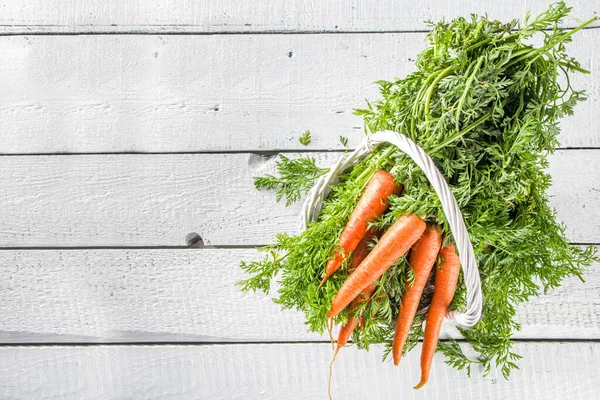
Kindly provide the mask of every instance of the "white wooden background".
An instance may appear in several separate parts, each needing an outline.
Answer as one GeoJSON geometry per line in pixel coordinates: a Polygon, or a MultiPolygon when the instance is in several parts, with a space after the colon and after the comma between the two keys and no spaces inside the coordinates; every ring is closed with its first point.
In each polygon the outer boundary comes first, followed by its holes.
{"type": "MultiPolygon", "coordinates": [[[[543,11],[550,1],[437,1],[277,0],[273,1],[115,0],[0,0],[0,391],[0,399],[320,399],[326,397],[326,374],[331,351],[325,337],[308,333],[298,312],[282,311],[265,296],[239,293],[234,285],[242,276],[238,261],[258,257],[252,247],[271,242],[276,231],[296,229],[298,207],[275,206],[273,194],[253,190],[251,177],[273,171],[278,153],[310,152],[324,165],[344,150],[337,137],[348,136],[350,148],[362,138],[362,121],[351,110],[378,95],[373,80],[400,77],[411,71],[427,28],[423,21],[487,12],[493,17],[505,20],[543,11]],[[310,128],[314,139],[307,148],[297,143],[298,134],[310,128]],[[186,235],[196,231],[206,246],[187,247],[186,235]]],[[[380,362],[380,346],[368,353],[345,348],[337,361],[333,391],[335,398],[413,399],[594,399],[600,391],[600,264],[586,272],[586,284],[571,278],[565,285],[520,307],[518,316],[524,328],[515,337],[517,351],[525,357],[509,382],[496,372],[484,378],[476,369],[471,379],[447,366],[436,356],[431,382],[419,393],[410,389],[418,380],[418,352],[411,353],[398,368],[380,362]]],[[[600,41],[597,25],[578,34],[569,49],[593,75],[574,78],[574,84],[589,91],[589,100],[564,121],[560,149],[552,158],[550,169],[554,182],[551,199],[574,245],[600,245],[600,52],[594,50],[600,41]]],[[[573,26],[600,10],[597,1],[573,1],[576,10],[564,26],[573,26]]],[[[454,328],[447,326],[443,336],[458,337],[454,328]]]]}

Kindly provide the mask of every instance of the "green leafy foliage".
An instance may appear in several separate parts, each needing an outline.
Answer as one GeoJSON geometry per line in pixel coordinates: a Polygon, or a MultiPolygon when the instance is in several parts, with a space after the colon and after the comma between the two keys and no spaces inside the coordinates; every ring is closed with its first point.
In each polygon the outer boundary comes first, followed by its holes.
{"type": "MultiPolygon", "coordinates": [[[[540,293],[559,286],[565,277],[580,276],[596,257],[594,249],[571,246],[548,203],[547,191],[551,182],[546,170],[547,156],[556,149],[560,118],[573,112],[574,105],[585,98],[584,93],[570,86],[569,74],[587,72],[565,52],[571,35],[594,20],[589,21],[570,31],[559,27],[559,22],[571,11],[561,1],[533,20],[528,14],[522,25],[516,21],[503,23],[473,16],[432,25],[428,38],[429,46],[417,56],[415,72],[402,79],[377,82],[382,97],[355,112],[364,118],[367,131],[392,130],[406,134],[429,154],[447,180],[461,208],[475,250],[482,282],[484,305],[482,319],[473,328],[459,330],[477,356],[468,358],[456,341],[441,342],[438,349],[452,366],[470,373],[474,364],[486,371],[497,366],[507,378],[520,357],[511,350],[511,335],[520,328],[515,319],[517,305],[540,293]],[[539,48],[528,43],[533,36],[544,39],[539,48]]],[[[242,267],[251,276],[241,283],[243,289],[268,291],[274,278],[280,283],[275,301],[283,307],[302,310],[310,331],[323,332],[331,300],[347,277],[347,263],[318,290],[324,267],[346,222],[371,176],[379,169],[391,171],[405,188],[403,195],[390,198],[390,211],[373,223],[383,230],[404,214],[413,212],[449,231],[440,202],[421,170],[406,156],[391,146],[382,145],[340,177],[340,182],[334,186],[317,220],[299,235],[278,235],[276,243],[263,249],[269,255],[261,262],[242,263],[242,267]]],[[[401,259],[380,278],[375,294],[356,311],[365,317],[364,330],[353,333],[353,341],[362,349],[376,343],[386,343],[385,354],[389,353],[394,324],[402,294],[411,275],[405,259],[401,259]]],[[[279,188],[278,197],[295,202],[322,172],[311,159],[291,161],[283,157],[278,166],[281,178],[257,178],[257,187],[279,188]]],[[[422,335],[423,314],[418,314],[405,350],[410,350],[422,335]]],[[[461,277],[452,307],[459,310],[465,306],[465,289],[461,277]]],[[[347,311],[336,318],[336,323],[344,323],[348,318],[347,311]]],[[[422,299],[421,311],[426,309],[430,293],[422,299]]]]}
{"type": "Polygon", "coordinates": [[[348,138],[344,136],[342,136],[340,135],[339,139],[341,144],[345,147],[347,147],[348,143],[348,138]]]}
{"type": "Polygon", "coordinates": [[[317,166],[315,159],[311,157],[291,159],[282,154],[276,164],[280,176],[267,175],[254,178],[254,184],[256,189],[265,189],[270,190],[277,189],[276,198],[278,202],[285,198],[288,206],[300,199],[302,192],[307,191],[312,185],[317,178],[328,172],[328,170],[317,166]]]}
{"type": "Polygon", "coordinates": [[[310,130],[306,130],[299,138],[299,142],[303,145],[305,146],[309,145],[312,139],[310,130]]]}

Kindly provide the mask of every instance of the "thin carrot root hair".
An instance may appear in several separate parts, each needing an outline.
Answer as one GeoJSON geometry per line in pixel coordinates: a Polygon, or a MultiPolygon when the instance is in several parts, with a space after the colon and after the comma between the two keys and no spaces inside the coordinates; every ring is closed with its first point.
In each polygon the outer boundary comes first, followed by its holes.
{"type": "Polygon", "coordinates": [[[327,322],[327,328],[330,340],[331,345],[333,351],[335,348],[335,341],[332,334],[333,324],[333,319],[328,319],[327,322]]]}
{"type": "Polygon", "coordinates": [[[332,400],[331,390],[331,386],[333,370],[333,365],[336,359],[338,353],[342,346],[338,345],[336,348],[329,366],[329,371],[328,390],[328,395],[330,400],[332,400]]]}

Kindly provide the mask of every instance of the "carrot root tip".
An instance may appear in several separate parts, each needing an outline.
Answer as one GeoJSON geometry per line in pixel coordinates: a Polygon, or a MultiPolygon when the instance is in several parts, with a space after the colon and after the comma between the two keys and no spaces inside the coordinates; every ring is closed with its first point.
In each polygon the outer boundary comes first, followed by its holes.
{"type": "Polygon", "coordinates": [[[421,380],[421,382],[418,382],[420,383],[413,388],[416,390],[422,388],[427,382],[427,380],[421,380]]]}
{"type": "Polygon", "coordinates": [[[328,277],[329,276],[325,276],[320,283],[317,289],[318,290],[322,289],[321,288],[324,284],[328,277]]]}
{"type": "Polygon", "coordinates": [[[341,348],[342,347],[338,345],[335,351],[332,359],[329,366],[329,371],[328,390],[328,395],[330,400],[332,400],[331,390],[331,386],[333,369],[333,365],[336,359],[338,353],[341,348]]]}

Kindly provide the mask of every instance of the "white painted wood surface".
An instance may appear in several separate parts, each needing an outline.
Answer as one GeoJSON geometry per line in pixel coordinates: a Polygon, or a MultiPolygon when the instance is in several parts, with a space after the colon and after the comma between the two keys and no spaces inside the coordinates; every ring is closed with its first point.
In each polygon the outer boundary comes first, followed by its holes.
{"type": "MultiPolygon", "coordinates": [[[[305,150],[297,139],[306,128],[312,131],[313,139],[309,149],[343,149],[339,135],[347,136],[351,147],[364,137],[362,119],[352,114],[353,109],[366,106],[365,100],[379,97],[373,81],[404,76],[413,70],[415,57],[425,46],[423,33],[406,34],[256,35],[194,36],[32,36],[0,37],[0,75],[11,78],[0,80],[0,153],[20,154],[70,152],[175,152],[196,151],[305,150]]],[[[565,118],[560,139],[563,147],[600,147],[600,119],[596,111],[600,105],[600,80],[576,73],[572,82],[575,88],[588,90],[589,100],[577,106],[575,116],[565,118]]],[[[577,34],[568,51],[596,76],[600,74],[600,53],[588,51],[600,41],[600,29],[589,29],[577,34]]]]}
{"type": "MultiPolygon", "coordinates": [[[[293,0],[253,1],[218,0],[203,1],[187,0],[118,0],[65,2],[60,0],[32,0],[25,2],[14,0],[3,0],[0,4],[0,32],[13,34],[31,33],[69,33],[76,32],[151,33],[177,32],[183,33],[264,32],[315,32],[374,31],[378,32],[423,30],[427,28],[423,21],[449,19],[458,16],[467,16],[471,13],[483,14],[487,12],[491,18],[505,20],[523,17],[527,10],[531,10],[534,15],[545,10],[554,0],[504,1],[445,1],[425,0],[418,2],[411,1],[381,0],[367,2],[339,0],[293,0]]],[[[583,19],[588,20],[598,8],[597,3],[592,0],[580,0],[571,3],[576,6],[572,16],[565,22],[565,26],[576,26],[583,19]]]]}
{"type": "MultiPolygon", "coordinates": [[[[327,398],[327,371],[332,352],[329,344],[286,344],[280,345],[165,346],[141,347],[124,346],[76,347],[26,347],[0,348],[0,397],[4,399],[87,400],[156,399],[235,399],[310,400],[327,398]]],[[[397,368],[391,362],[381,363],[381,347],[375,347],[369,353],[350,348],[342,349],[335,364],[332,391],[335,399],[373,399],[384,400],[409,399],[422,400],[475,399],[498,400],[514,399],[573,400],[595,399],[600,389],[599,376],[600,343],[540,343],[516,343],[516,351],[524,356],[520,369],[507,382],[496,371],[484,378],[477,369],[471,379],[444,364],[442,358],[436,354],[429,383],[417,392],[411,388],[419,381],[419,351],[411,352],[397,368]]]]}
{"type": "MultiPolygon", "coordinates": [[[[437,20],[475,12],[506,20],[522,16],[527,8],[539,13],[553,1],[412,1],[298,0],[252,1],[132,0],[82,1],[0,0],[0,399],[325,399],[326,374],[331,352],[328,344],[302,342],[324,340],[307,332],[297,311],[282,311],[263,294],[239,294],[233,283],[244,276],[238,268],[238,260],[258,257],[254,250],[240,247],[270,242],[276,232],[296,229],[298,208],[275,205],[273,194],[253,191],[251,177],[273,171],[275,159],[251,151],[311,151],[324,165],[338,155],[323,150],[344,150],[338,136],[348,136],[350,148],[362,138],[362,121],[350,112],[378,95],[372,81],[402,76],[411,71],[414,58],[424,46],[425,19],[437,20]],[[232,246],[227,249],[181,249],[189,232],[198,232],[207,244],[232,246]],[[307,128],[314,134],[310,147],[301,146],[296,138],[307,128]],[[215,154],[86,154],[127,152],[215,154]],[[133,345],[139,343],[172,342],[178,345],[133,345]],[[106,342],[130,344],[101,346],[106,342]],[[132,249],[107,249],[127,245],[132,249]]],[[[437,355],[431,383],[420,393],[411,389],[418,379],[418,351],[407,357],[399,369],[380,362],[381,347],[369,353],[346,348],[336,363],[335,398],[420,399],[594,399],[599,391],[600,265],[594,265],[586,275],[586,284],[570,278],[563,287],[523,305],[518,312],[524,329],[515,338],[545,340],[515,344],[524,359],[508,383],[495,370],[488,378],[466,376],[447,367],[437,355]],[[561,343],[551,339],[577,339],[585,342],[561,343]]],[[[573,243],[600,243],[599,186],[596,173],[600,167],[600,53],[592,50],[600,40],[599,24],[578,34],[569,49],[593,75],[575,77],[574,86],[586,89],[590,98],[563,122],[562,150],[553,157],[549,170],[554,181],[551,200],[573,243]]],[[[594,0],[574,2],[574,14],[563,25],[574,26],[600,9],[594,0]]],[[[444,335],[457,336],[450,327],[444,335]]]]}
{"type": "MultiPolygon", "coordinates": [[[[3,205],[0,209],[0,247],[136,246],[184,246],[187,233],[197,232],[207,245],[253,245],[270,243],[278,231],[297,232],[300,202],[290,207],[275,203],[273,192],[255,190],[252,177],[274,171],[276,159],[253,154],[235,154],[106,155],[49,156],[20,156],[0,157],[0,186],[2,190],[3,205]]],[[[568,236],[576,243],[598,243],[600,239],[600,213],[597,209],[600,192],[600,182],[595,178],[600,167],[600,150],[562,150],[552,157],[550,169],[554,182],[550,202],[557,207],[559,218],[566,223],[568,236]]],[[[340,154],[334,153],[315,153],[322,165],[328,165],[340,154]]]]}
{"type": "MultiPolygon", "coordinates": [[[[328,341],[328,336],[308,333],[302,314],[294,310],[283,310],[263,294],[241,294],[235,283],[246,277],[239,268],[239,260],[251,260],[259,257],[254,249],[98,250],[57,250],[0,251],[4,279],[0,284],[0,303],[3,309],[0,324],[0,343],[155,342],[261,342],[328,341]]],[[[572,277],[564,285],[521,306],[518,319],[523,329],[515,335],[515,339],[600,339],[600,265],[596,264],[585,275],[586,283],[572,277]]],[[[447,323],[444,336],[460,337],[453,327],[447,323]]]]}

